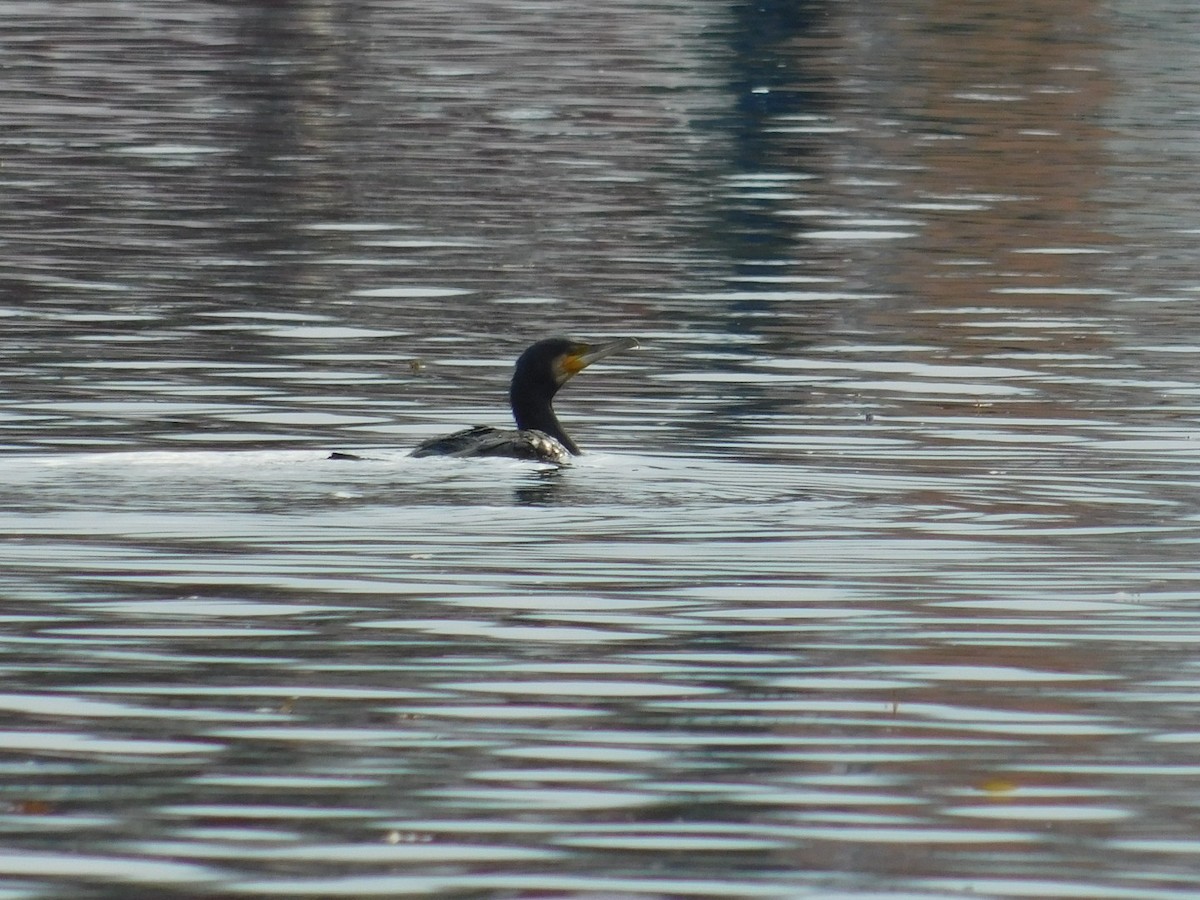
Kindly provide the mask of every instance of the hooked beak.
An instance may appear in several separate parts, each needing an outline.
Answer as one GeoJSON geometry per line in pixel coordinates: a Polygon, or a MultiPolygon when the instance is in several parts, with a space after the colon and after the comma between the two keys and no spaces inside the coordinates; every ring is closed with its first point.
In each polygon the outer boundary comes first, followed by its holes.
{"type": "Polygon", "coordinates": [[[593,345],[583,344],[577,345],[563,357],[560,363],[560,367],[565,379],[576,374],[596,361],[625,350],[635,349],[640,346],[634,338],[621,338],[611,341],[593,345]]]}

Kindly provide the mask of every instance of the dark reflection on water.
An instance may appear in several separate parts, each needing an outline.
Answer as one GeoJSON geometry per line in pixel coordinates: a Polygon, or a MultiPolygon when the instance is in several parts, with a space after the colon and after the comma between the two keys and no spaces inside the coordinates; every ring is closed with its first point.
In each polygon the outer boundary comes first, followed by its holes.
{"type": "Polygon", "coordinates": [[[1187,898],[1195,892],[1197,503],[1194,492],[1196,187],[1190,8],[1121,10],[1075,0],[1052,7],[835,3],[401,4],[21,3],[6,11],[2,66],[0,340],[0,674],[0,893],[11,897],[491,895],[1187,898]],[[477,421],[503,425],[510,362],[532,338],[559,331],[590,337],[637,335],[644,349],[601,363],[563,390],[557,408],[588,453],[561,472],[502,461],[409,460],[418,439],[477,421]],[[330,448],[362,451],[364,462],[328,461],[330,448]]]}
{"type": "MultiPolygon", "coordinates": [[[[813,44],[830,35],[825,26],[831,16],[827,3],[756,2],[733,5],[734,20],[728,38],[732,50],[730,88],[736,100],[728,127],[734,140],[729,162],[730,191],[712,225],[714,242],[729,258],[738,276],[780,276],[780,263],[787,260],[793,270],[800,261],[814,255],[815,247],[798,245],[795,225],[780,213],[792,198],[786,189],[811,170],[818,147],[795,141],[782,142],[771,124],[781,118],[813,119],[830,114],[832,86],[818,54],[796,53],[797,47],[813,44]]],[[[762,310],[751,295],[737,303],[745,311],[762,310]]],[[[760,283],[748,277],[748,287],[760,283]]]]}

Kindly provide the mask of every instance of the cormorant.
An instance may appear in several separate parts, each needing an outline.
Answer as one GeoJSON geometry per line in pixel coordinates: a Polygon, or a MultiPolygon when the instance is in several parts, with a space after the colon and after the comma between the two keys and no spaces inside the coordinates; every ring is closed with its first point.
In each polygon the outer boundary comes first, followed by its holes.
{"type": "Polygon", "coordinates": [[[565,338],[551,338],[537,342],[525,350],[517,361],[510,388],[510,403],[518,430],[503,430],[485,426],[477,426],[422,443],[411,452],[414,457],[439,456],[466,457],[485,456],[529,459],[562,464],[582,452],[561,426],[552,408],[552,400],[560,388],[573,376],[591,364],[612,354],[639,346],[635,339],[625,338],[597,344],[589,344],[565,338]]]}

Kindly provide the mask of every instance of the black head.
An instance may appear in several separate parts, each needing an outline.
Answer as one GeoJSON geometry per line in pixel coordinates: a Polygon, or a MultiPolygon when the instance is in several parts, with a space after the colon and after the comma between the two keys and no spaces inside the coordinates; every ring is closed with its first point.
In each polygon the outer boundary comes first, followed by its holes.
{"type": "Polygon", "coordinates": [[[566,338],[558,337],[541,340],[527,348],[517,360],[510,390],[510,400],[518,428],[541,430],[560,440],[572,453],[579,453],[578,449],[563,432],[553,413],[551,402],[558,391],[570,378],[594,362],[617,352],[639,346],[635,340],[628,338],[596,344],[590,344],[566,338]]]}
{"type": "Polygon", "coordinates": [[[536,389],[548,399],[553,397],[558,390],[574,373],[568,371],[566,360],[587,350],[585,344],[565,338],[557,337],[538,341],[526,349],[517,360],[513,380],[514,385],[519,381],[528,388],[536,389]]]}

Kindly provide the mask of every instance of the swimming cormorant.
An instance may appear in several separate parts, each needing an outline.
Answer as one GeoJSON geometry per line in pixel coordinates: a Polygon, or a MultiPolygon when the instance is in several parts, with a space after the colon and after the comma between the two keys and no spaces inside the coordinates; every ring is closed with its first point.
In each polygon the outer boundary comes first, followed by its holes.
{"type": "Polygon", "coordinates": [[[529,459],[562,464],[582,452],[561,426],[552,408],[552,400],[560,388],[573,376],[591,364],[612,354],[640,346],[630,337],[597,344],[589,344],[565,338],[551,338],[537,342],[524,351],[517,361],[510,388],[510,403],[518,430],[503,430],[485,426],[477,426],[422,443],[411,452],[414,457],[439,456],[466,457],[485,456],[529,459]]]}

